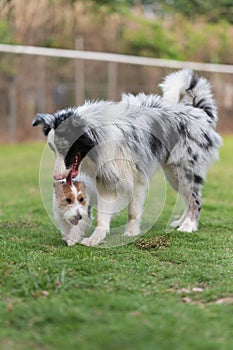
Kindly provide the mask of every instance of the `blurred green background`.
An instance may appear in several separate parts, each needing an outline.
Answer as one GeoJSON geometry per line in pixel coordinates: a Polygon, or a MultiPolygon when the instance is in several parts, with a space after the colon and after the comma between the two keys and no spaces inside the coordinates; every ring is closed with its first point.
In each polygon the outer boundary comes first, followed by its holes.
{"type": "MultiPolygon", "coordinates": [[[[134,0],[103,1],[61,0],[1,0],[0,5],[0,43],[5,44],[31,45],[52,48],[74,49],[152,57],[157,58],[231,65],[233,61],[232,27],[233,9],[232,0],[207,0],[203,1],[169,0],[134,0]]],[[[19,55],[0,52],[0,143],[40,139],[41,134],[31,128],[31,120],[37,112],[53,112],[58,109],[83,103],[84,99],[110,98],[118,101],[122,92],[132,92],[159,93],[158,85],[164,75],[170,72],[169,68],[141,66],[129,64],[117,64],[110,66],[108,62],[54,58],[42,56],[19,55]],[[110,80],[112,76],[116,80],[113,87],[110,80]]],[[[228,133],[233,131],[232,109],[233,105],[233,91],[232,74],[211,73],[202,72],[211,81],[220,113],[219,130],[228,133]]]]}

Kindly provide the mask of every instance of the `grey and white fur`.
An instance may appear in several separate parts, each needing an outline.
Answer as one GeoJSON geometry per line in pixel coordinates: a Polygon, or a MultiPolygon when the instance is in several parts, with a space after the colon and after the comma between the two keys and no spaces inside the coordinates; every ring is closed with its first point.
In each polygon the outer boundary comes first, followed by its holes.
{"type": "Polygon", "coordinates": [[[217,119],[217,112],[209,83],[204,77],[197,77],[191,70],[183,70],[167,75],[161,85],[163,96],[139,94],[135,96],[131,94],[124,94],[118,103],[110,101],[86,102],[84,105],[59,111],[54,114],[38,114],[33,122],[33,126],[41,124],[49,144],[56,156],[54,174],[55,180],[76,176],[77,168],[92,179],[96,186],[97,194],[97,226],[90,237],[82,239],[81,243],[91,246],[100,244],[109,232],[112,213],[116,210],[108,204],[113,203],[118,191],[127,191],[132,194],[128,206],[128,221],[124,234],[128,236],[134,236],[140,234],[140,224],[148,183],[157,169],[161,166],[167,179],[173,188],[181,194],[186,206],[185,211],[179,220],[172,223],[172,227],[177,227],[179,231],[192,232],[197,230],[202,200],[201,191],[208,170],[214,160],[218,158],[218,150],[222,142],[221,138],[215,130],[217,119]]]}

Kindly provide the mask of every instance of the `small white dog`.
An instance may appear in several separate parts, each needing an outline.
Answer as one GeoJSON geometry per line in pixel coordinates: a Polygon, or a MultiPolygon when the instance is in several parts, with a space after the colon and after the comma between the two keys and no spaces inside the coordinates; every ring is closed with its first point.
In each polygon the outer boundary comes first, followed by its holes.
{"type": "Polygon", "coordinates": [[[89,191],[87,191],[86,184],[82,181],[72,181],[71,186],[66,182],[61,182],[59,181],[54,183],[53,204],[53,210],[55,219],[61,231],[63,240],[67,243],[68,246],[71,246],[78,242],[80,242],[84,235],[87,229],[91,224],[91,213],[90,198],[89,191]]]}

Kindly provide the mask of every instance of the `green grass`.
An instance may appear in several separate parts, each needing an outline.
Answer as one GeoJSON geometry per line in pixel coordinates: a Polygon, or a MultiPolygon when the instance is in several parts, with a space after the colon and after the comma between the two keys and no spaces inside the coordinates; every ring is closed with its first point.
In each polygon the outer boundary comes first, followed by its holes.
{"type": "Polygon", "coordinates": [[[232,158],[233,138],[227,137],[221,152],[221,161],[216,163],[209,173],[208,179],[203,192],[204,202],[199,231],[193,234],[179,233],[175,231],[164,233],[172,207],[169,191],[165,208],[156,224],[147,235],[143,236],[144,240],[127,245],[108,249],[90,248],[79,245],[69,248],[64,245],[57,230],[47,215],[41,200],[38,182],[39,168],[43,145],[31,144],[0,147],[0,181],[1,185],[0,228],[0,350],[25,350],[29,349],[54,350],[67,349],[96,350],[132,349],[185,350],[190,349],[233,350],[233,231],[233,188],[232,183],[233,173],[232,158]]]}

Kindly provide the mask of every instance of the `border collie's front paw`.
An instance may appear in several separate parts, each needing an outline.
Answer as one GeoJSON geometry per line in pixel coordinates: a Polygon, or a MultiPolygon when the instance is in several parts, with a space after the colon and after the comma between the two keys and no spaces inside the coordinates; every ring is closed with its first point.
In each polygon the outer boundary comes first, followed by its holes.
{"type": "Polygon", "coordinates": [[[180,219],[175,220],[170,223],[169,226],[172,228],[177,228],[181,225],[182,221],[181,217],[180,219]]]}
{"type": "Polygon", "coordinates": [[[108,232],[104,229],[98,228],[96,228],[92,235],[89,237],[82,239],[81,244],[88,246],[96,246],[100,244],[105,238],[108,232]]]}
{"type": "Polygon", "coordinates": [[[131,237],[136,236],[140,234],[140,230],[139,223],[137,222],[131,221],[133,222],[129,222],[126,226],[125,231],[123,235],[127,237],[131,237]]]}
{"type": "Polygon", "coordinates": [[[95,239],[95,240],[90,237],[91,238],[84,238],[81,242],[82,245],[89,246],[95,246],[99,244],[99,240],[95,239]]]}

